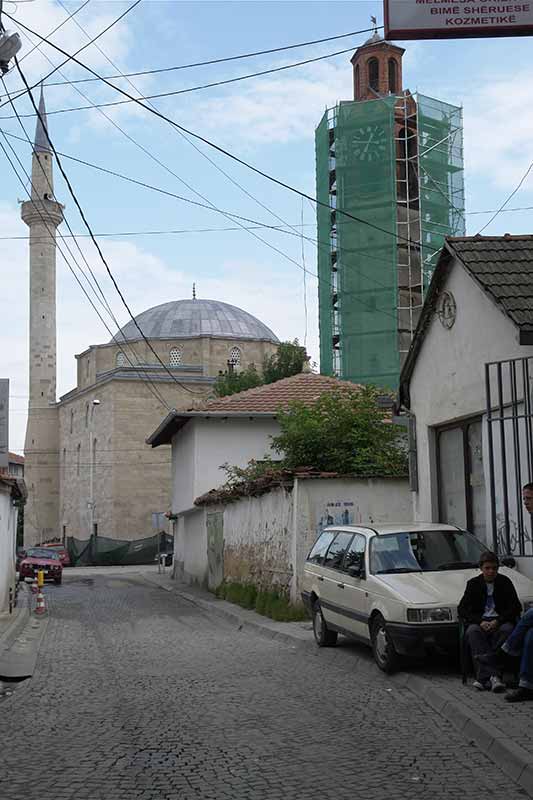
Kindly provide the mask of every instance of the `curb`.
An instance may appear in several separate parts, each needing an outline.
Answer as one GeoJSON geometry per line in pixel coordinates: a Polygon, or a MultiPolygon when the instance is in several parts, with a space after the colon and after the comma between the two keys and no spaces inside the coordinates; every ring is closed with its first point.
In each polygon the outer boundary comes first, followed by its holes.
{"type": "Polygon", "coordinates": [[[27,589],[20,587],[18,596],[17,605],[11,616],[9,624],[0,636],[0,652],[8,649],[28,622],[30,617],[30,613],[29,594],[27,589]]]}
{"type": "MultiPolygon", "coordinates": [[[[412,674],[403,673],[389,676],[390,680],[408,689],[424,701],[437,713],[446,719],[467,739],[471,741],[510,778],[517,784],[533,799],[533,759],[531,754],[496,728],[458,703],[445,689],[435,687],[429,680],[412,674]]],[[[243,629],[247,628],[267,638],[287,642],[293,645],[305,646],[312,637],[300,637],[289,631],[284,632],[272,629],[266,620],[249,618],[248,614],[258,617],[254,612],[243,609],[222,607],[223,602],[226,606],[226,601],[214,600],[204,600],[177,587],[166,586],[146,578],[150,584],[174,593],[203,610],[240,624],[243,629]]],[[[372,670],[375,668],[364,660],[357,658],[357,669],[372,670]]]]}

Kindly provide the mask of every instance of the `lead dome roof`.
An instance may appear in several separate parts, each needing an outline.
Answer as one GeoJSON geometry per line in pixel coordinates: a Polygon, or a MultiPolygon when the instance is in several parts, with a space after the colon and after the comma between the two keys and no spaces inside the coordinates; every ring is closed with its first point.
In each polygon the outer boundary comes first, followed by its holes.
{"type": "MultiPolygon", "coordinates": [[[[257,340],[265,340],[278,343],[278,338],[265,324],[244,310],[224,302],[204,299],[184,299],[161,304],[142,312],[135,319],[147,339],[166,339],[211,336],[209,337],[257,340]]],[[[119,339],[135,340],[141,338],[139,331],[133,321],[129,321],[119,332],[119,339]]],[[[116,336],[113,343],[117,341],[116,336]]]]}

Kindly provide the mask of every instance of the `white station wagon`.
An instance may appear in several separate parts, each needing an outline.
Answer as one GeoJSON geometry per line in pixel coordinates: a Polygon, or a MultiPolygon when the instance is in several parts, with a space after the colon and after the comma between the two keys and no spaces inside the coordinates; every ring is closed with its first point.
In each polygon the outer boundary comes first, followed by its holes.
{"type": "MultiPolygon", "coordinates": [[[[420,657],[431,651],[441,652],[457,649],[458,639],[457,606],[463,594],[467,580],[479,573],[478,566],[480,554],[488,548],[468,532],[449,525],[427,523],[369,526],[338,526],[325,528],[306,558],[301,596],[312,616],[314,636],[319,646],[335,645],[338,632],[371,645],[377,665],[388,673],[397,667],[401,656],[420,657]]],[[[501,566],[500,571],[512,580],[525,611],[533,606],[533,581],[509,567],[501,566]]]]}

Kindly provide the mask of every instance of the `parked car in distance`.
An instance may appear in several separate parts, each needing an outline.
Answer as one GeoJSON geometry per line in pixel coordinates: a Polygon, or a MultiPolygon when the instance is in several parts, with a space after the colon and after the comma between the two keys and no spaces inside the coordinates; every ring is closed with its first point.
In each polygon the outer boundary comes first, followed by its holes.
{"type": "MultiPolygon", "coordinates": [[[[458,628],[457,607],[463,594],[467,580],[479,573],[478,566],[480,554],[488,548],[468,532],[454,526],[431,523],[372,526],[334,526],[326,528],[317,539],[306,560],[303,577],[302,598],[312,616],[315,640],[319,646],[335,645],[339,632],[370,645],[379,668],[386,672],[394,671],[399,665],[402,656],[421,657],[432,651],[451,651],[458,646],[458,628]]],[[[533,581],[513,569],[503,566],[499,570],[512,580],[524,609],[533,608],[533,581]]]]}
{"type": "Polygon", "coordinates": [[[57,543],[48,543],[42,545],[42,547],[53,550],[59,554],[63,567],[71,566],[71,562],[70,557],[68,551],[64,545],[57,543]]]}
{"type": "Polygon", "coordinates": [[[57,584],[61,584],[63,568],[59,554],[52,549],[41,547],[36,547],[27,549],[25,557],[21,561],[19,567],[19,574],[20,580],[37,577],[37,572],[41,570],[44,572],[44,577],[45,581],[53,581],[57,584]]]}

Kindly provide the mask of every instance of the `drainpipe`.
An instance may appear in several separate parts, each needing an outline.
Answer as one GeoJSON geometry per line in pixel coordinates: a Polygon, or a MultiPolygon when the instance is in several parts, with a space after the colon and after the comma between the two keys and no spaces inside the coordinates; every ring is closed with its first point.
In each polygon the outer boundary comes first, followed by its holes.
{"type": "Polygon", "coordinates": [[[293,509],[292,522],[291,541],[290,554],[291,552],[292,574],[290,589],[290,599],[291,603],[296,603],[298,599],[297,572],[297,535],[298,531],[297,527],[298,515],[299,491],[299,479],[295,476],[292,495],[293,509]]]}

